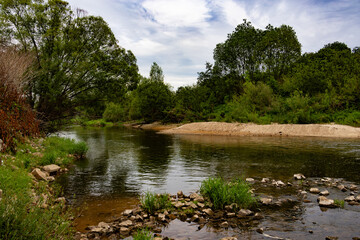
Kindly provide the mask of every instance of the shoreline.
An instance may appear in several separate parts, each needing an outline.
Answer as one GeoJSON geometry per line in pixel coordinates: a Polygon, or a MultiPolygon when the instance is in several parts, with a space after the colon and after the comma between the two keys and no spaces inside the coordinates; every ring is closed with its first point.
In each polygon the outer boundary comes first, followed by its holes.
{"type": "Polygon", "coordinates": [[[360,138],[360,128],[336,124],[279,124],[259,125],[252,123],[237,123],[215,122],[197,122],[186,124],[176,127],[169,126],[167,129],[158,131],[161,134],[168,134],[175,135],[179,134],[184,135],[208,135],[231,136],[271,136],[302,137],[315,137],[338,138],[360,138]]]}

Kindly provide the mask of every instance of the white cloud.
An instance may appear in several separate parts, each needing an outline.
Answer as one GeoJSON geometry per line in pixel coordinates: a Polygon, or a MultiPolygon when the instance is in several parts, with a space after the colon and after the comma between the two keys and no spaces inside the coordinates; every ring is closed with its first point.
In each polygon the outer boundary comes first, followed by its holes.
{"type": "Polygon", "coordinates": [[[208,13],[209,10],[206,6],[206,1],[202,0],[178,0],[174,1],[164,0],[145,0],[142,5],[154,18],[157,22],[163,25],[177,27],[202,27],[206,26],[206,21],[210,16],[208,13]]]}

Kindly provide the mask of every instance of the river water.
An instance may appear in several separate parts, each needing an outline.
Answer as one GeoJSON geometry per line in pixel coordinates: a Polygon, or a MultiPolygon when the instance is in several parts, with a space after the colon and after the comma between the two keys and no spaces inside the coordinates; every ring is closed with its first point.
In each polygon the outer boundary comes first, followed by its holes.
{"type": "MultiPolygon", "coordinates": [[[[324,177],[339,178],[350,184],[360,185],[360,140],[352,139],[307,138],[285,137],[244,137],[181,135],[175,136],[158,134],[152,131],[136,130],[123,127],[101,128],[89,128],[73,127],[59,133],[59,135],[87,142],[89,149],[84,160],[77,161],[68,174],[62,176],[57,180],[63,186],[65,197],[82,212],[76,222],[78,230],[83,231],[87,225],[94,225],[101,221],[110,221],[124,210],[138,205],[138,195],[146,191],[175,194],[180,190],[186,193],[198,190],[202,181],[208,177],[221,176],[228,180],[237,177],[250,177],[258,179],[265,177],[285,181],[289,181],[295,173],[303,173],[306,177],[315,179],[324,177]]],[[[271,234],[275,236],[294,239],[321,238],[328,235],[344,237],[360,237],[360,206],[347,206],[343,209],[330,209],[324,212],[315,204],[301,204],[291,213],[293,220],[285,218],[286,212],[273,212],[256,227],[264,227],[271,234]]],[[[218,239],[222,237],[235,235],[242,239],[262,239],[267,237],[252,230],[232,229],[225,231],[215,231],[210,228],[204,228],[199,232],[196,225],[175,220],[162,233],[169,237],[187,239],[218,239]]]]}

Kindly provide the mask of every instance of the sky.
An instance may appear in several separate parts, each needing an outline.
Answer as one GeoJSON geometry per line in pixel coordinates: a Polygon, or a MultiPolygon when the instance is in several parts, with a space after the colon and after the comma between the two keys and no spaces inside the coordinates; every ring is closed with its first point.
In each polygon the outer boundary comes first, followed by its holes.
{"type": "Polygon", "coordinates": [[[164,70],[165,82],[170,84],[174,90],[181,86],[196,84],[198,72],[204,71],[206,62],[213,63],[212,53],[217,44],[223,42],[227,39],[227,35],[246,19],[252,23],[256,28],[264,29],[267,25],[280,26],[284,24],[293,27],[302,46],[302,52],[316,52],[326,44],[337,41],[346,43],[351,49],[360,45],[360,0],[133,0],[129,1],[121,0],[67,0],[73,9],[79,8],[87,11],[89,15],[101,16],[108,23],[122,47],[133,52],[136,57],[140,72],[144,77],[148,77],[152,63],[155,62],[164,70]]]}

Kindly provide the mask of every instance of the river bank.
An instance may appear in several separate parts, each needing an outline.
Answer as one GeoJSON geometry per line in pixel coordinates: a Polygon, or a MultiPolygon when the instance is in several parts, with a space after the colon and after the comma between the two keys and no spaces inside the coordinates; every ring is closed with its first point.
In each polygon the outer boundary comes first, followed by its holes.
{"type": "Polygon", "coordinates": [[[237,136],[280,136],[313,137],[345,138],[360,138],[360,128],[343,125],[333,124],[282,124],[260,125],[249,123],[236,123],[214,122],[198,122],[181,125],[177,127],[173,127],[159,132],[163,134],[181,134],[204,135],[214,135],[237,136]]]}

